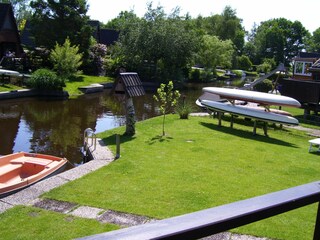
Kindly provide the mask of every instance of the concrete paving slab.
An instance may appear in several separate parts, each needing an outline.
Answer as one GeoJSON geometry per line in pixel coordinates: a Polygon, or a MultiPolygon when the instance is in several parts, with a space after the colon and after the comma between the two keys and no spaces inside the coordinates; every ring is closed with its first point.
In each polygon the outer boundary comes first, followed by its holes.
{"type": "Polygon", "coordinates": [[[98,220],[104,223],[110,223],[118,225],[125,227],[128,227],[142,224],[153,221],[156,221],[147,217],[131,214],[113,211],[112,210],[108,210],[98,218],[98,220]]]}
{"type": "Polygon", "coordinates": [[[107,160],[92,160],[87,163],[79,167],[81,167],[86,168],[92,171],[94,171],[100,168],[109,164],[111,162],[107,160]]]}
{"type": "Polygon", "coordinates": [[[0,214],[4,212],[13,207],[14,206],[5,202],[0,201],[0,214]]]}
{"type": "Polygon", "coordinates": [[[105,160],[92,160],[82,165],[80,165],[74,168],[57,175],[58,176],[65,179],[69,181],[72,181],[81,177],[104,166],[111,163],[105,160]]]}
{"type": "Polygon", "coordinates": [[[69,170],[60,174],[59,177],[63,178],[69,181],[72,181],[81,177],[93,171],[89,168],[85,167],[82,167],[85,165],[82,165],[75,168],[69,170]]]}
{"type": "Polygon", "coordinates": [[[268,238],[261,238],[247,235],[231,234],[233,235],[231,236],[230,240],[268,240],[268,238]]]}
{"type": "Polygon", "coordinates": [[[224,232],[222,233],[221,233],[210,236],[203,238],[200,239],[202,240],[230,240],[231,238],[231,236],[232,234],[228,232],[224,232]]]}
{"type": "Polygon", "coordinates": [[[92,156],[94,160],[106,160],[113,161],[115,157],[114,156],[113,154],[105,144],[102,139],[97,138],[97,143],[94,150],[94,146],[92,146],[89,148],[92,156]]]}
{"type": "Polygon", "coordinates": [[[12,205],[30,205],[31,202],[38,197],[44,192],[32,186],[18,192],[14,194],[1,199],[2,201],[12,205]]]}
{"type": "Polygon", "coordinates": [[[106,210],[97,208],[85,206],[81,206],[77,208],[69,213],[70,214],[74,216],[76,216],[84,218],[94,219],[98,218],[101,214],[105,212],[105,211],[106,210]]]}
{"type": "Polygon", "coordinates": [[[65,179],[60,177],[59,175],[56,175],[49,178],[39,182],[33,185],[32,187],[36,188],[43,193],[44,193],[62,185],[68,182],[70,182],[69,181],[65,179]]]}
{"type": "Polygon", "coordinates": [[[43,209],[57,212],[62,213],[68,213],[70,212],[78,206],[78,205],[73,203],[61,201],[59,201],[48,199],[38,199],[34,201],[33,206],[38,207],[43,209]]]}

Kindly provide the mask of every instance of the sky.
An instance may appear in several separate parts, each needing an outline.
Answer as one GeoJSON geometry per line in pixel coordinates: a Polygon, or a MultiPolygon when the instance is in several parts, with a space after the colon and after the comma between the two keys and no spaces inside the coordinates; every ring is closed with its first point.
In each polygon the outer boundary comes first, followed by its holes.
{"type": "MultiPolygon", "coordinates": [[[[312,33],[318,28],[320,27],[320,16],[319,12],[320,6],[320,0],[305,0],[301,1],[285,0],[200,0],[153,0],[153,6],[154,8],[159,5],[164,7],[165,13],[170,13],[176,6],[180,7],[181,15],[188,13],[195,19],[198,15],[205,17],[217,14],[221,14],[226,6],[230,6],[236,13],[237,17],[243,20],[242,24],[245,28],[245,30],[250,31],[255,23],[259,25],[262,21],[266,21],[271,19],[283,17],[291,21],[300,21],[304,27],[312,33]]],[[[116,0],[112,1],[100,0],[87,0],[89,7],[88,15],[94,20],[98,20],[103,23],[106,23],[110,20],[117,17],[121,11],[127,11],[134,10],[134,12],[139,17],[143,17],[147,10],[147,4],[151,0],[116,0]]]]}

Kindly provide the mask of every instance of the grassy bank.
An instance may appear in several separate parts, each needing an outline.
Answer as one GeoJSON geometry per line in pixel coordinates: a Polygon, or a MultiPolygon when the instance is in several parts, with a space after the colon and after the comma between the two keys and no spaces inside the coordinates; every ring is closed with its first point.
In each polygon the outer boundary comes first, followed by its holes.
{"type": "MultiPolygon", "coordinates": [[[[78,88],[82,86],[86,86],[95,83],[100,83],[113,82],[114,80],[113,78],[109,77],[102,77],[83,75],[79,75],[68,81],[66,81],[66,85],[63,90],[68,91],[68,92],[71,97],[75,97],[80,95],[83,94],[78,88]]],[[[7,84],[3,84],[5,85],[0,85],[0,92],[10,91],[14,90],[23,89],[23,87],[15,86],[17,85],[7,84]]]]}
{"type": "Polygon", "coordinates": [[[77,96],[83,94],[78,88],[82,86],[87,86],[94,83],[100,83],[113,82],[114,80],[113,78],[109,77],[101,77],[84,75],[80,75],[66,82],[66,86],[63,90],[68,91],[69,95],[72,96],[77,96]]]}
{"type": "Polygon", "coordinates": [[[9,84],[2,84],[4,85],[0,85],[0,92],[3,92],[22,89],[24,88],[15,85],[9,84]]]}
{"type": "MultiPolygon", "coordinates": [[[[193,117],[189,120],[180,120],[176,114],[167,117],[166,126],[167,136],[160,138],[162,117],[154,118],[137,124],[137,133],[133,138],[122,136],[121,141],[121,158],[112,164],[82,178],[45,194],[45,197],[96,207],[134,213],[160,219],[191,212],[256,196],[319,180],[320,166],[319,155],[308,153],[308,137],[305,133],[293,130],[269,129],[269,137],[262,136],[263,130],[259,130],[260,135],[252,136],[252,123],[241,121],[241,125],[236,123],[234,129],[229,129],[229,122],[223,122],[223,127],[218,127],[216,119],[201,117],[193,117]]],[[[311,239],[316,211],[316,205],[307,207],[240,228],[234,231],[249,234],[284,239],[311,239]]],[[[100,135],[112,150],[115,150],[115,134],[124,132],[124,128],[118,128],[100,135]]]]}

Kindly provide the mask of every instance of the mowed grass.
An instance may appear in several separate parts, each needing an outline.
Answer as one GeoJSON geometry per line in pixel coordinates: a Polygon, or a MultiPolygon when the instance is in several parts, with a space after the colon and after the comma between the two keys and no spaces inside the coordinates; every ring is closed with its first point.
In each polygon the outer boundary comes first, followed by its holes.
{"type": "MultiPolygon", "coordinates": [[[[136,135],[132,137],[121,135],[121,158],[107,166],[83,177],[45,194],[44,197],[107,209],[138,214],[160,219],[171,217],[241,200],[319,180],[320,172],[320,160],[318,154],[308,153],[308,140],[312,138],[303,132],[289,129],[282,129],[269,127],[269,137],[263,136],[263,130],[258,128],[258,135],[252,136],[252,122],[237,120],[232,130],[229,126],[229,121],[223,121],[223,126],[217,126],[217,119],[206,117],[192,117],[188,120],[180,120],[177,115],[168,115],[165,124],[166,136],[161,137],[162,127],[162,117],[153,118],[136,124],[136,135]]],[[[313,233],[316,213],[316,204],[234,230],[235,232],[280,239],[310,239],[313,233]]],[[[100,135],[112,150],[115,151],[115,134],[124,134],[124,127],[105,132],[100,135]]]]}
{"type": "Polygon", "coordinates": [[[84,75],[78,75],[67,81],[66,82],[66,87],[64,87],[64,90],[68,92],[71,97],[75,97],[83,94],[78,88],[80,87],[87,86],[94,83],[100,83],[113,82],[114,80],[113,78],[109,77],[103,77],[84,75]]]}
{"type": "Polygon", "coordinates": [[[85,219],[64,214],[46,211],[41,209],[31,207],[17,206],[0,215],[0,225],[1,239],[20,239],[18,240],[27,239],[50,239],[54,240],[57,239],[61,240],[66,239],[73,239],[95,234],[98,232],[104,232],[118,229],[118,227],[114,225],[98,223],[100,222],[93,220],[85,219]]]}
{"type": "Polygon", "coordinates": [[[0,92],[4,92],[16,90],[22,89],[24,88],[11,84],[0,84],[0,92]]]}

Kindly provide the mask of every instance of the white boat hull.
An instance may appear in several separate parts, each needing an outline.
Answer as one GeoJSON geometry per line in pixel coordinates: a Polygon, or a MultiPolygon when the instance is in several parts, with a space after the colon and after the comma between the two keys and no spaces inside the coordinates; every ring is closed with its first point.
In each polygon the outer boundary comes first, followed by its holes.
{"type": "Polygon", "coordinates": [[[19,72],[10,70],[2,69],[0,69],[0,75],[16,76],[20,76],[21,74],[19,72]]]}
{"type": "Polygon", "coordinates": [[[291,107],[301,107],[301,105],[297,100],[293,98],[280,95],[265,93],[254,91],[243,90],[237,89],[224,88],[214,87],[207,87],[203,88],[203,93],[207,93],[214,94],[220,96],[221,99],[234,100],[242,100],[242,101],[258,103],[262,105],[288,106],[291,107]]]}
{"type": "Polygon", "coordinates": [[[256,109],[244,106],[237,105],[233,105],[229,103],[225,103],[207,100],[201,100],[201,103],[199,100],[196,102],[199,106],[208,108],[212,111],[225,112],[229,113],[233,115],[239,115],[259,120],[267,122],[278,123],[288,125],[299,125],[299,121],[297,119],[290,116],[278,114],[261,110],[262,109],[256,109]]]}

